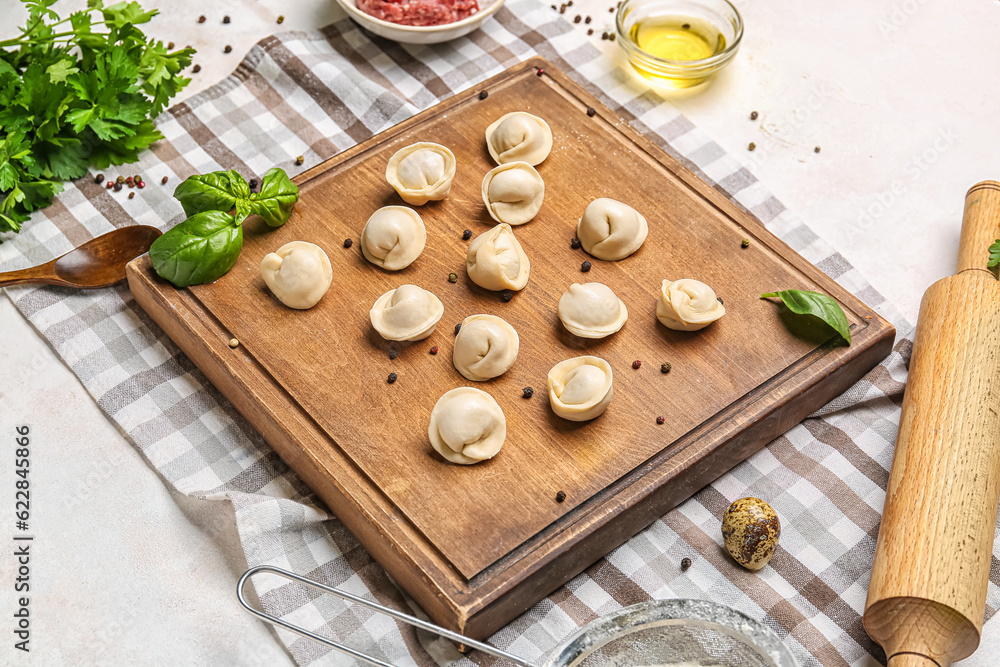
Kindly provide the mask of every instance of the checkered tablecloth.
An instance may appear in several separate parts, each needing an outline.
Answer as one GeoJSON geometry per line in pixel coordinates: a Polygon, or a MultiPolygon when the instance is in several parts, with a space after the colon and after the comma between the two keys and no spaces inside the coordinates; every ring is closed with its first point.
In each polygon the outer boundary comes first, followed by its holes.
{"type": "MultiPolygon", "coordinates": [[[[509,0],[494,19],[468,37],[440,46],[404,46],[369,36],[345,18],[318,32],[284,34],[261,41],[228,79],[158,118],[164,137],[133,169],[152,185],[131,201],[86,179],[70,184],[56,202],[0,246],[0,269],[12,270],[49,260],[93,236],[135,222],[167,229],[184,217],[169,188],[156,186],[164,175],[174,184],[193,173],[232,167],[249,178],[277,164],[294,174],[536,53],[548,58],[757,218],[792,247],[907,332],[910,328],[847,262],[783,207],[752,175],[673,108],[609,62],[546,5],[531,0],[509,0]],[[298,154],[307,157],[302,168],[293,163],[298,154]]],[[[649,598],[694,597],[724,602],[768,624],[784,638],[803,665],[866,665],[885,658],[863,631],[861,619],[904,386],[910,341],[902,336],[891,356],[848,392],[597,563],[495,635],[493,644],[535,661],[574,630],[605,613],[649,598]],[[720,516],[730,501],[748,495],[765,498],[777,509],[783,524],[781,547],[769,566],[755,574],[740,569],[721,551],[720,516]],[[678,566],[685,556],[694,562],[685,573],[678,566]]],[[[130,297],[126,286],[94,292],[77,292],[53,287],[8,289],[9,296],[164,479],[189,497],[232,503],[248,565],[273,564],[402,609],[409,603],[384,572],[130,297]]],[[[255,589],[267,611],[398,665],[493,663],[484,655],[459,656],[449,643],[292,585],[262,578],[255,589]]],[[[350,664],[324,646],[281,631],[280,636],[300,665],[350,664]]],[[[988,614],[1000,605],[1000,568],[992,568],[988,614]]]]}

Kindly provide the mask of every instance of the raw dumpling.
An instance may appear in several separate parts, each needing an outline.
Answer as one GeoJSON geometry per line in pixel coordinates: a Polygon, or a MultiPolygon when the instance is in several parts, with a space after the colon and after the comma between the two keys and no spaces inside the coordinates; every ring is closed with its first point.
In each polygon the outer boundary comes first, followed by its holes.
{"type": "Polygon", "coordinates": [[[468,316],[463,322],[454,343],[453,362],[456,369],[466,378],[473,381],[485,381],[498,376],[508,371],[517,358],[519,347],[519,336],[513,327],[500,317],[484,314],[468,316]]]}
{"type": "Polygon", "coordinates": [[[606,337],[620,330],[628,319],[628,312],[625,305],[610,288],[601,283],[587,283],[583,284],[573,283],[560,299],[558,306],[558,315],[564,326],[569,332],[579,337],[596,339],[606,337]]]}
{"type": "Polygon", "coordinates": [[[648,227],[646,219],[630,206],[609,198],[598,198],[589,203],[577,225],[577,237],[585,251],[598,259],[607,260],[620,260],[635,252],[643,243],[648,233],[648,227]]]}
{"type": "Polygon", "coordinates": [[[675,281],[663,280],[656,310],[657,319],[668,328],[681,331],[695,331],[703,328],[725,315],[725,309],[713,290],[707,284],[691,279],[683,279],[675,281]]]}
{"type": "Polygon", "coordinates": [[[386,168],[386,179],[406,203],[416,206],[425,205],[429,200],[439,201],[448,195],[456,172],[456,161],[452,152],[446,147],[435,143],[421,142],[402,148],[391,157],[386,168]]]}
{"type": "Polygon", "coordinates": [[[529,279],[530,263],[521,246],[514,236],[511,225],[502,223],[475,238],[469,245],[467,257],[467,272],[471,279],[478,285],[488,290],[497,291],[523,289],[529,279]]]}
{"type": "Polygon", "coordinates": [[[484,391],[469,387],[460,387],[447,392],[440,397],[431,413],[428,433],[432,448],[451,463],[467,465],[490,459],[498,453],[506,439],[506,422],[504,414],[495,399],[484,391]]]}
{"type": "Polygon", "coordinates": [[[434,330],[444,311],[443,303],[432,293],[414,285],[403,285],[398,288],[388,291],[377,299],[370,312],[370,318],[373,326],[384,339],[397,341],[417,341],[428,337],[434,330]]]}
{"type": "Polygon", "coordinates": [[[426,241],[426,230],[421,218],[414,210],[401,206],[389,206],[378,209],[368,220],[361,233],[361,244],[363,253],[366,259],[375,265],[390,271],[401,270],[410,265],[423,251],[426,241]]]}
{"type": "Polygon", "coordinates": [[[486,139],[488,150],[498,165],[516,161],[522,161],[534,166],[545,160],[551,150],[552,144],[552,132],[547,123],[539,117],[525,112],[512,112],[503,116],[488,127],[486,131],[486,139]]]}
{"type": "Polygon", "coordinates": [[[548,372],[547,383],[551,408],[557,416],[572,421],[585,421],[595,418],[604,412],[613,398],[612,374],[611,366],[603,359],[592,356],[581,356],[561,361],[548,372]]]}
{"type": "Polygon", "coordinates": [[[263,280],[274,295],[286,306],[297,309],[308,309],[315,305],[325,294],[331,285],[333,274],[331,264],[327,255],[319,246],[308,242],[294,241],[281,246],[277,251],[267,254],[262,260],[260,269],[263,280]]]}
{"type": "Polygon", "coordinates": [[[490,215],[495,221],[516,225],[527,223],[538,213],[544,199],[544,182],[534,167],[527,163],[518,161],[502,164],[486,174],[482,183],[482,197],[490,215]]]}

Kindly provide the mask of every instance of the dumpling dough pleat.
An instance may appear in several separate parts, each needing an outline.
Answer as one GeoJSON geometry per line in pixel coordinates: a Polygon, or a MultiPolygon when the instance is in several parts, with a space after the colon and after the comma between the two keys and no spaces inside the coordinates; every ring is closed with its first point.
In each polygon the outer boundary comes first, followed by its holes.
{"type": "Polygon", "coordinates": [[[517,358],[519,347],[519,337],[515,329],[507,322],[500,317],[484,314],[477,314],[465,318],[454,343],[453,362],[456,369],[466,378],[473,381],[485,381],[499,376],[509,370],[517,358]]]}
{"type": "Polygon", "coordinates": [[[428,337],[434,330],[444,311],[443,303],[434,294],[415,285],[403,285],[398,288],[388,291],[377,299],[370,312],[370,318],[373,326],[384,339],[397,341],[417,341],[428,337]]]}
{"type": "Polygon", "coordinates": [[[421,142],[400,149],[389,160],[386,170],[386,179],[406,203],[416,206],[421,206],[432,200],[436,201],[445,198],[449,193],[456,171],[456,161],[454,155],[447,147],[435,143],[421,142]]]}
{"type": "Polygon", "coordinates": [[[327,292],[332,282],[332,266],[326,253],[317,245],[301,241],[293,241],[282,246],[276,251],[266,255],[261,262],[261,275],[271,292],[286,306],[296,309],[308,309],[315,305],[327,292]]]}
{"type": "Polygon", "coordinates": [[[506,438],[506,421],[502,410],[493,397],[481,390],[469,387],[460,387],[449,391],[440,397],[431,413],[428,433],[432,448],[451,463],[468,465],[492,458],[499,452],[506,438]]]}
{"type": "Polygon", "coordinates": [[[544,197],[544,182],[534,167],[525,162],[510,162],[496,167],[485,175],[482,185],[482,196],[490,216],[498,222],[518,225],[526,223],[533,219],[541,207],[544,197]]]}
{"type": "Polygon", "coordinates": [[[558,315],[565,328],[571,333],[580,337],[593,339],[604,338],[620,330],[628,318],[628,312],[625,305],[610,288],[601,283],[587,283],[583,284],[573,283],[560,299],[558,306],[558,315]]]}
{"type": "Polygon", "coordinates": [[[572,421],[585,421],[596,418],[604,412],[613,398],[613,376],[610,364],[603,359],[592,356],[581,356],[561,361],[548,372],[547,381],[550,405],[556,416],[572,421]]]}
{"type": "Polygon", "coordinates": [[[534,166],[545,160],[552,148],[552,133],[548,124],[540,118],[526,112],[507,113],[489,126],[486,131],[486,140],[488,149],[496,164],[504,164],[509,162],[522,161],[534,166]]]}
{"type": "Polygon", "coordinates": [[[577,237],[585,251],[598,259],[607,260],[620,260],[635,252],[643,243],[648,233],[648,225],[646,219],[630,206],[609,198],[599,198],[589,203],[577,225],[577,237]]]}
{"type": "Polygon", "coordinates": [[[474,282],[485,289],[494,291],[513,290],[522,290],[528,282],[530,270],[530,261],[515,237],[510,224],[502,223],[478,236],[470,243],[467,256],[467,273],[474,282]]]}
{"type": "Polygon", "coordinates": [[[361,234],[361,243],[363,254],[368,261],[389,271],[395,271],[407,268],[422,252],[426,243],[426,229],[419,215],[412,209],[401,206],[386,206],[375,211],[366,223],[361,234]]]}
{"type": "Polygon", "coordinates": [[[656,314],[659,321],[669,328],[681,331],[695,331],[703,328],[725,315],[726,311],[722,303],[718,301],[716,294],[707,284],[691,279],[683,279],[672,282],[667,280],[662,281],[661,291],[657,303],[656,314]]]}

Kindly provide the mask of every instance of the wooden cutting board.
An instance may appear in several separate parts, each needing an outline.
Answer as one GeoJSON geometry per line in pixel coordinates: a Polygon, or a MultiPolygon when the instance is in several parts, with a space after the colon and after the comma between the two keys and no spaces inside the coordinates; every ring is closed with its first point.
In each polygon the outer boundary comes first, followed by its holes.
{"type": "Polygon", "coordinates": [[[302,195],[289,222],[275,231],[254,218],[245,223],[245,247],[234,269],[216,283],[178,290],[156,277],[146,256],[129,264],[128,283],[140,304],[435,621],[478,638],[489,635],[602,556],[851,385],[891,351],[894,328],[544,60],[534,59],[433,107],[296,177],[302,195]],[[535,220],[514,230],[532,263],[529,285],[509,302],[472,284],[465,273],[465,228],[478,235],[493,226],[480,197],[481,178],[492,167],[483,133],[493,119],[517,109],[545,117],[554,132],[554,149],[538,170],[546,182],[545,203],[535,220]],[[357,243],[345,250],[344,238],[358,239],[366,219],[380,206],[402,203],[384,178],[386,162],[396,150],[418,140],[447,144],[457,156],[458,172],[449,198],[418,208],[428,230],[427,248],[414,264],[395,274],[366,263],[357,243]],[[427,436],[428,415],[441,393],[458,386],[475,386],[494,395],[507,417],[508,438],[500,454],[489,462],[467,467],[448,464],[432,452],[427,436]],[[335,282],[320,304],[307,312],[288,309],[270,295],[259,274],[262,256],[294,239],[323,246],[334,266],[335,282]],[[613,366],[615,398],[605,415],[589,423],[570,423],[552,415],[545,390],[547,372],[557,361],[582,354],[600,355],[613,366]],[[485,383],[469,383],[451,365],[454,325],[475,312],[501,315],[518,330],[521,343],[519,358],[507,375],[485,383]],[[603,195],[629,203],[649,219],[649,236],[640,251],[620,262],[602,262],[570,248],[577,221],[589,200],[603,195]],[[438,294],[446,311],[436,331],[425,341],[402,344],[383,341],[369,324],[369,309],[379,295],[406,282],[438,294]],[[782,320],[782,306],[758,298],[760,293],[792,287],[829,293],[842,304],[853,327],[853,344],[847,348],[793,335],[782,320]],[[630,318],[621,333],[590,342],[567,334],[555,315],[559,296],[575,281],[607,283],[628,306],[630,318]],[[660,281],[684,277],[708,282],[725,301],[726,317],[699,333],[666,330],[654,317],[660,281]],[[521,398],[525,385],[536,389],[533,399],[521,398]],[[580,270],[587,258],[594,263],[589,274],[580,270]],[[669,374],[659,372],[663,361],[673,364],[669,374]]]}

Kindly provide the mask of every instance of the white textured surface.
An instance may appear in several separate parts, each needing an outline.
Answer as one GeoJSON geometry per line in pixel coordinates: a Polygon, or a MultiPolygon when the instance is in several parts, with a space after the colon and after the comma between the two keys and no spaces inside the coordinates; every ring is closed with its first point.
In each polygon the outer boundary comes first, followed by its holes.
{"type": "MultiPolygon", "coordinates": [[[[672,101],[730,152],[738,156],[787,205],[830,242],[914,322],[924,288],[953,269],[965,190],[980,179],[999,178],[993,117],[1000,106],[1000,93],[990,82],[1000,51],[991,31],[1000,17],[1000,3],[967,4],[959,13],[951,5],[914,0],[821,5],[788,0],[737,2],[748,26],[743,46],[732,66],[705,92],[672,101]],[[757,122],[748,120],[751,109],[760,112],[757,122]]],[[[240,611],[232,592],[243,565],[226,507],[174,497],[103,416],[75,379],[7,301],[0,302],[0,435],[8,443],[16,423],[33,426],[33,530],[35,536],[32,664],[290,664],[270,632],[240,611]]],[[[162,39],[195,46],[202,69],[184,95],[191,95],[227,75],[253,43],[276,30],[312,29],[338,16],[334,3],[299,0],[159,1],[142,4],[162,7],[149,32],[162,39]],[[287,18],[280,29],[273,20],[280,12],[287,18]]],[[[598,39],[612,25],[611,0],[577,0],[565,17],[591,14],[594,43],[618,59],[618,46],[598,39]]],[[[984,632],[984,647],[964,665],[990,665],[1000,641],[996,620],[984,632]]],[[[17,2],[0,0],[1,34],[10,35],[17,2]]],[[[0,457],[0,486],[10,489],[12,454],[0,457]]],[[[5,544],[9,538],[11,507],[0,507],[5,544]]],[[[11,559],[0,559],[0,582],[10,581],[11,559]]],[[[1,663],[13,662],[15,653],[8,642],[0,649],[1,663]]],[[[5,582],[2,608],[9,611],[11,596],[5,582]]],[[[85,4],[75,0],[58,4],[61,9],[85,4]]]]}

